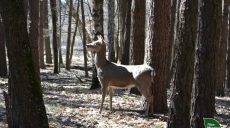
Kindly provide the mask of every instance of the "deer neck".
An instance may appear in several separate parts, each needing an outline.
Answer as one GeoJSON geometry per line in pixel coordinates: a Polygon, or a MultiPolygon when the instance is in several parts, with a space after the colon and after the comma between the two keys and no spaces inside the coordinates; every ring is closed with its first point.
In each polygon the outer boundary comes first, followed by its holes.
{"type": "Polygon", "coordinates": [[[95,64],[97,68],[99,68],[104,65],[105,65],[107,61],[106,58],[106,49],[104,45],[102,49],[100,50],[102,51],[97,52],[95,55],[95,64]]]}

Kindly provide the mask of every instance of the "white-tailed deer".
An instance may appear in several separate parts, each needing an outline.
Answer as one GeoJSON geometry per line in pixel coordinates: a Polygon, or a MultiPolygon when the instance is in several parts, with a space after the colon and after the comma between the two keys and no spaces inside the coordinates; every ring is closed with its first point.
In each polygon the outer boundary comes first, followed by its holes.
{"type": "MultiPolygon", "coordinates": [[[[146,97],[148,103],[151,100],[153,100],[152,95],[151,83],[153,82],[153,78],[155,74],[153,68],[149,66],[144,64],[142,65],[122,65],[110,62],[106,59],[106,45],[102,37],[103,36],[98,36],[98,40],[86,45],[86,48],[90,51],[91,51],[95,52],[95,63],[97,71],[97,76],[101,84],[102,94],[102,99],[99,112],[101,113],[104,100],[107,92],[109,91],[110,95],[110,109],[112,112],[112,94],[113,88],[117,88],[124,89],[133,87],[137,87],[141,94],[146,97]]],[[[148,111],[147,109],[146,112],[148,111]]]]}

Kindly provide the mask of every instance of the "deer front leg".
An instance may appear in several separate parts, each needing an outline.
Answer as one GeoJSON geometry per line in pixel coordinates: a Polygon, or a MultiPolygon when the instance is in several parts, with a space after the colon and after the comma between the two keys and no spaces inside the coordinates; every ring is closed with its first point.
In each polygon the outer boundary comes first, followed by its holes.
{"type": "Polygon", "coordinates": [[[113,94],[113,90],[110,86],[109,90],[110,98],[110,110],[112,113],[112,100],[113,94]]]}
{"type": "Polygon", "coordinates": [[[107,91],[107,88],[102,86],[102,98],[100,108],[99,113],[101,113],[104,101],[107,91]]]}

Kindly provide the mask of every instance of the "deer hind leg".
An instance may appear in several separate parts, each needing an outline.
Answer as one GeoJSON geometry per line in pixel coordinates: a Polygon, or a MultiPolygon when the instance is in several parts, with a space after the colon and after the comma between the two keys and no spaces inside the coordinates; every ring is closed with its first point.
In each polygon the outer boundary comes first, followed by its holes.
{"type": "Polygon", "coordinates": [[[112,100],[113,94],[113,90],[110,86],[109,90],[110,100],[110,110],[112,113],[112,100]]]}

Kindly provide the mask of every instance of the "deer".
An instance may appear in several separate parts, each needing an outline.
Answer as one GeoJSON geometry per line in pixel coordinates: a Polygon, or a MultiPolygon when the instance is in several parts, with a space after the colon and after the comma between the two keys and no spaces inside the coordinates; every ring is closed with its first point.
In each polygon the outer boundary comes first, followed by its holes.
{"type": "Polygon", "coordinates": [[[96,65],[97,75],[98,79],[101,85],[102,97],[100,106],[99,113],[101,113],[105,97],[108,92],[110,96],[110,111],[112,111],[112,105],[113,89],[126,89],[134,87],[138,87],[137,88],[140,92],[147,100],[146,115],[149,110],[149,103],[147,102],[153,102],[152,85],[154,81],[155,72],[153,68],[150,66],[146,64],[138,65],[124,65],[111,62],[106,59],[106,44],[101,35],[97,36],[98,40],[91,43],[85,45],[87,50],[95,53],[94,59],[95,67],[96,65]]]}

